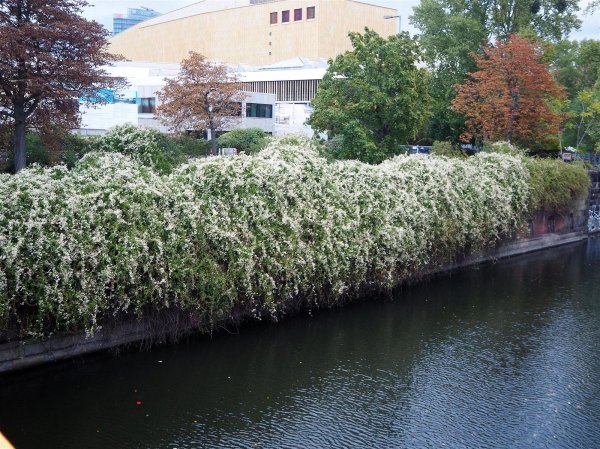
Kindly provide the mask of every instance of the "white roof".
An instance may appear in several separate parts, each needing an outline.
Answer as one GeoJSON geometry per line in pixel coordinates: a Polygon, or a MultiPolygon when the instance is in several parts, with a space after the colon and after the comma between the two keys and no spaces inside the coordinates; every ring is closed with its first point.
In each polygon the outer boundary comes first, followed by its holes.
{"type": "MultiPolygon", "coordinates": [[[[294,65],[297,59],[285,61],[271,65],[258,67],[254,66],[232,66],[231,70],[237,73],[242,81],[246,82],[261,81],[281,81],[322,79],[326,71],[327,65],[323,60],[305,60],[297,57],[298,61],[304,62],[302,66],[294,65]],[[286,68],[291,66],[294,68],[286,68]]],[[[107,72],[113,76],[124,77],[133,85],[162,85],[165,77],[173,77],[179,74],[180,68],[179,64],[136,62],[116,62],[115,64],[106,68],[107,72]]]]}
{"type": "Polygon", "coordinates": [[[303,80],[314,80],[316,79],[321,80],[326,72],[326,68],[318,68],[314,69],[301,69],[257,71],[239,72],[240,79],[245,82],[260,81],[280,81],[303,80]]]}

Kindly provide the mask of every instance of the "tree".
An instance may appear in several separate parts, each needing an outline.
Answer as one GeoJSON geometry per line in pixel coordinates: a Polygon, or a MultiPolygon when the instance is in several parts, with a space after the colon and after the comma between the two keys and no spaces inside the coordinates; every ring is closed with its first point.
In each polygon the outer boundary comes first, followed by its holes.
{"type": "Polygon", "coordinates": [[[263,130],[259,128],[238,128],[223,134],[218,139],[219,146],[223,148],[235,148],[247,154],[255,154],[267,146],[268,140],[267,136],[263,130]]]}
{"type": "Polygon", "coordinates": [[[565,104],[565,109],[568,119],[562,138],[564,146],[572,146],[579,149],[584,148],[590,151],[595,151],[595,146],[600,138],[599,121],[600,117],[600,41],[595,40],[570,41],[566,40],[560,42],[550,50],[553,72],[557,81],[566,87],[568,94],[568,100],[565,104]]]}
{"type": "Polygon", "coordinates": [[[412,141],[425,123],[428,111],[427,72],[417,67],[420,52],[416,41],[405,32],[385,39],[367,28],[364,34],[354,33],[348,34],[354,49],[329,61],[329,66],[312,103],[315,109],[308,123],[316,130],[329,133],[341,148],[337,153],[341,158],[358,159],[368,162],[376,163],[401,151],[400,145],[412,141]]]}
{"type": "Polygon", "coordinates": [[[462,137],[468,141],[474,136],[480,139],[493,141],[504,140],[527,147],[533,146],[558,133],[561,117],[554,109],[551,102],[565,97],[564,88],[555,81],[545,64],[540,61],[542,54],[532,41],[516,35],[510,35],[507,41],[500,41],[494,46],[483,48],[483,55],[473,55],[478,71],[468,74],[470,79],[464,83],[456,86],[458,93],[452,104],[453,109],[465,115],[468,132],[462,137]]]}
{"type": "Polygon", "coordinates": [[[190,52],[189,57],[181,62],[181,72],[177,77],[165,80],[165,87],[157,94],[160,103],[157,109],[157,114],[160,120],[174,132],[179,132],[189,130],[209,130],[211,135],[212,154],[217,154],[217,145],[216,132],[234,124],[240,114],[241,103],[244,99],[244,93],[240,90],[238,80],[234,73],[229,73],[226,66],[210,62],[201,54],[194,52],[190,52]]]}
{"type": "Polygon", "coordinates": [[[571,119],[568,126],[575,131],[575,148],[578,149],[588,140],[587,149],[593,152],[596,150],[596,143],[600,141],[600,84],[594,89],[587,89],[580,92],[577,96],[570,111],[571,119]]]}
{"type": "Polygon", "coordinates": [[[556,42],[575,28],[579,28],[580,22],[576,15],[578,8],[578,0],[421,0],[410,19],[411,23],[420,31],[419,42],[423,50],[423,59],[427,64],[431,73],[430,93],[432,100],[432,113],[428,131],[429,136],[439,140],[456,139],[464,130],[464,121],[462,117],[451,110],[450,106],[455,94],[454,85],[461,83],[466,79],[466,74],[475,70],[475,64],[471,54],[479,52],[481,46],[497,39],[504,39],[510,34],[518,33],[536,35],[544,39],[556,42]]]}
{"type": "Polygon", "coordinates": [[[600,75],[600,40],[585,39],[581,41],[575,41],[564,40],[558,43],[549,50],[548,54],[548,58],[551,62],[551,66],[557,81],[567,88],[568,94],[570,99],[574,99],[582,90],[591,89],[594,87],[600,75]]]}
{"type": "Polygon", "coordinates": [[[83,0],[1,0],[0,5],[0,104],[0,116],[12,130],[14,141],[14,166],[16,173],[26,166],[26,130],[31,127],[40,130],[55,128],[70,129],[78,126],[80,117],[78,99],[85,98],[101,101],[98,92],[103,88],[117,88],[124,85],[124,80],[111,77],[101,68],[120,58],[107,52],[107,40],[110,33],[97,22],[87,20],[79,15],[87,3],[83,0]]]}

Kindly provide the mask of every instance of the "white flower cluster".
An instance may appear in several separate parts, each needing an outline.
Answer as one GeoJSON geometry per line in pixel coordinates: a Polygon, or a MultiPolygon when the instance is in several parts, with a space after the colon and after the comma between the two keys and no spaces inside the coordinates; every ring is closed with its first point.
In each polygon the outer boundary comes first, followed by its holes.
{"type": "Polygon", "coordinates": [[[165,177],[121,154],[90,153],[74,168],[28,169],[15,176],[0,175],[0,332],[9,325],[30,336],[44,336],[58,331],[85,330],[92,333],[107,317],[173,307],[198,313],[213,323],[234,314],[276,317],[295,307],[333,304],[368,290],[387,289],[418,274],[420,270],[494,243],[518,230],[528,205],[528,173],[520,158],[486,153],[464,160],[399,156],[376,167],[358,162],[326,162],[309,146],[274,142],[258,155],[194,160],[165,177]]]}

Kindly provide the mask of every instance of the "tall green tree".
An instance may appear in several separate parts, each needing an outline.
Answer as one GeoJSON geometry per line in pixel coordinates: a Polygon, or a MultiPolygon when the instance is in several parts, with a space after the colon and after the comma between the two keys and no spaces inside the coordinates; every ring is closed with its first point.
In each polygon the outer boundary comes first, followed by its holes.
{"type": "Polygon", "coordinates": [[[356,33],[349,34],[353,49],[329,61],[329,67],[312,102],[314,110],[309,123],[316,131],[325,132],[335,139],[336,156],[345,159],[357,159],[371,163],[377,163],[402,151],[400,145],[413,141],[428,117],[428,76],[426,70],[416,66],[421,56],[417,41],[404,32],[386,39],[366,27],[364,34],[356,33]]]}
{"type": "Polygon", "coordinates": [[[600,140],[600,108],[600,41],[595,40],[571,41],[565,40],[555,45],[550,51],[549,56],[556,79],[567,88],[568,98],[564,105],[564,110],[568,118],[564,128],[562,139],[563,146],[572,146],[581,150],[594,151],[600,140]]]}
{"type": "Polygon", "coordinates": [[[515,33],[538,36],[545,40],[556,42],[572,30],[580,26],[580,22],[576,15],[578,8],[578,0],[421,0],[410,19],[411,23],[420,30],[420,43],[423,50],[423,57],[431,72],[430,92],[432,99],[432,117],[427,131],[431,137],[442,140],[458,137],[464,130],[464,120],[461,115],[451,111],[449,107],[456,94],[453,86],[464,81],[467,73],[476,69],[471,54],[479,52],[480,48],[492,41],[503,40],[509,35],[515,33]]]}
{"type": "Polygon", "coordinates": [[[588,39],[580,41],[572,40],[574,41],[565,40],[558,42],[549,52],[549,57],[553,71],[557,80],[566,87],[570,97],[574,98],[583,90],[594,88],[600,74],[600,41],[591,39],[588,39]]]}
{"type": "Polygon", "coordinates": [[[586,150],[593,153],[597,151],[600,144],[600,82],[593,89],[585,89],[578,93],[576,97],[572,99],[569,105],[568,115],[569,119],[566,124],[565,129],[564,141],[565,145],[573,146],[579,150],[586,150]]]}

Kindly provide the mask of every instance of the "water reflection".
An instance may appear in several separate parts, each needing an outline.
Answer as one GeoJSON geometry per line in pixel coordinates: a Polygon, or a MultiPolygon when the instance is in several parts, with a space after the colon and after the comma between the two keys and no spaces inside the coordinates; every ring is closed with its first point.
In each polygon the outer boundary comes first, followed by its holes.
{"type": "Polygon", "coordinates": [[[600,267],[600,241],[585,244],[561,248],[458,273],[395,292],[394,301],[377,298],[341,309],[288,319],[285,323],[245,327],[237,335],[224,332],[146,353],[103,354],[0,380],[0,427],[19,448],[206,447],[593,447],[600,439],[600,280],[594,275],[600,267]]]}

